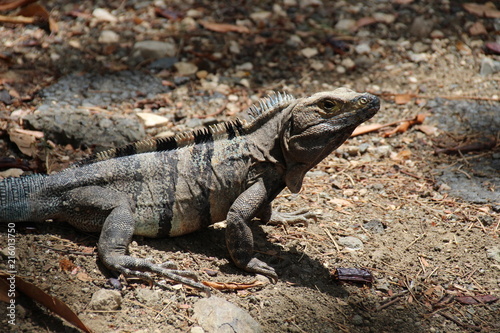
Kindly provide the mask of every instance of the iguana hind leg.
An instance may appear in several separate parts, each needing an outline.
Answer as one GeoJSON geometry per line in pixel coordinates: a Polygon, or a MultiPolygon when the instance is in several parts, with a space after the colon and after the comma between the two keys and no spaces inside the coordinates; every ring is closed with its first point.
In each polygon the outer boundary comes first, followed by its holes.
{"type": "Polygon", "coordinates": [[[97,186],[88,186],[70,191],[66,197],[68,207],[73,207],[71,214],[67,214],[71,223],[77,227],[85,218],[81,213],[85,214],[86,211],[93,211],[93,216],[101,216],[107,213],[101,229],[98,245],[98,251],[99,257],[103,264],[112,271],[127,275],[139,277],[152,281],[149,271],[165,277],[175,281],[209,293],[209,288],[198,282],[194,273],[187,271],[171,269],[172,263],[168,262],[162,265],[152,264],[149,260],[133,257],[127,254],[127,250],[133,236],[135,225],[133,214],[133,207],[128,197],[123,193],[97,186]]]}

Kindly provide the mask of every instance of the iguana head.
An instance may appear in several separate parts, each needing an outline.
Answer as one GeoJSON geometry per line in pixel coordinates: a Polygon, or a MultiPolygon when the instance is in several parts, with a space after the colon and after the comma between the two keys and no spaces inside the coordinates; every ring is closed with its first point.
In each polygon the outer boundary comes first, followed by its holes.
{"type": "Polygon", "coordinates": [[[305,173],[317,164],[345,141],[351,134],[356,127],[376,114],[380,106],[380,101],[377,97],[368,93],[358,93],[346,88],[340,88],[332,91],[317,93],[308,98],[298,99],[291,112],[287,126],[284,126],[284,132],[282,136],[282,146],[286,161],[286,171],[285,180],[288,188],[295,193],[300,190],[305,173]]]}

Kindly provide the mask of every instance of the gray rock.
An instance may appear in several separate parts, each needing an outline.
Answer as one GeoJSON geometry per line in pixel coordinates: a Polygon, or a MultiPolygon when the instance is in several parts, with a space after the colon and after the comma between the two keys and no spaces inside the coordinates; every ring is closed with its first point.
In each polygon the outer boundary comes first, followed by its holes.
{"type": "Polygon", "coordinates": [[[498,262],[500,262],[500,247],[496,246],[492,246],[492,247],[487,248],[486,253],[487,258],[493,259],[494,260],[498,262]]]}
{"type": "Polygon", "coordinates": [[[381,222],[377,220],[372,220],[363,224],[364,228],[376,234],[382,234],[385,232],[385,228],[382,222],[381,222]]]}
{"type": "Polygon", "coordinates": [[[162,298],[162,292],[159,290],[154,290],[147,288],[143,288],[138,290],[137,291],[136,298],[137,298],[139,302],[143,303],[150,306],[160,303],[162,298]]]}
{"type": "Polygon", "coordinates": [[[119,309],[121,305],[122,301],[122,297],[119,291],[113,290],[104,289],[100,289],[95,293],[92,296],[91,300],[89,304],[89,308],[96,310],[106,311],[115,310],[119,309]]]}
{"type": "Polygon", "coordinates": [[[243,333],[262,332],[261,325],[245,311],[222,298],[212,296],[212,297],[199,300],[195,303],[193,308],[194,312],[193,319],[197,321],[200,326],[208,333],[235,333],[233,332],[243,333]]]}
{"type": "Polygon", "coordinates": [[[164,42],[149,40],[137,42],[133,45],[132,55],[133,58],[140,58],[144,60],[155,59],[166,57],[174,57],[177,51],[176,45],[172,42],[164,42]]]}
{"type": "Polygon", "coordinates": [[[363,325],[363,317],[359,315],[355,314],[357,315],[354,315],[352,319],[352,323],[357,326],[359,326],[363,325]]]}
{"type": "Polygon", "coordinates": [[[99,113],[91,114],[87,110],[69,107],[68,106],[63,108],[59,107],[28,115],[24,119],[29,127],[45,132],[46,138],[60,144],[70,144],[75,147],[86,146],[94,146],[99,150],[107,149],[128,144],[128,143],[140,140],[145,137],[144,127],[137,117],[129,118],[117,115],[110,115],[99,113]]]}
{"type": "Polygon", "coordinates": [[[500,71],[500,61],[494,61],[493,59],[486,57],[484,57],[481,62],[481,66],[480,73],[481,76],[487,76],[495,73],[500,71]]]}
{"type": "Polygon", "coordinates": [[[338,239],[338,243],[343,246],[347,248],[349,250],[357,251],[358,250],[362,250],[364,246],[363,242],[358,238],[351,236],[347,236],[345,237],[341,237],[338,239]]]}

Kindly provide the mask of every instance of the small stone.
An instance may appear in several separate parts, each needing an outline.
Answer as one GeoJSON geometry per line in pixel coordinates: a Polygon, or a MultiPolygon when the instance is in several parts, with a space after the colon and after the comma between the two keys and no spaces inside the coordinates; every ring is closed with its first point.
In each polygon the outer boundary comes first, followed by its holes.
{"type": "Polygon", "coordinates": [[[346,31],[348,31],[354,28],[356,24],[356,20],[350,19],[341,19],[336,23],[334,28],[337,30],[346,31]]]}
{"type": "Polygon", "coordinates": [[[364,246],[363,242],[358,238],[351,236],[347,236],[345,237],[341,237],[338,239],[338,243],[343,246],[347,249],[353,251],[362,250],[364,246]]]}
{"type": "Polygon", "coordinates": [[[176,62],[177,64],[178,60],[178,59],[174,57],[164,57],[158,59],[154,61],[148,66],[150,69],[163,70],[169,69],[173,67],[176,62]]]}
{"type": "Polygon", "coordinates": [[[94,310],[109,311],[116,310],[120,308],[122,301],[122,297],[119,291],[113,290],[104,289],[101,289],[92,295],[92,297],[88,307],[94,310]]]}
{"type": "Polygon", "coordinates": [[[230,41],[229,42],[229,51],[234,54],[240,54],[241,52],[240,47],[237,41],[233,40],[232,40],[230,41]]]}
{"type": "Polygon", "coordinates": [[[270,18],[272,14],[270,11],[258,11],[260,12],[255,12],[251,14],[250,13],[250,18],[256,22],[259,23],[268,23],[270,18]]]}
{"type": "Polygon", "coordinates": [[[481,62],[481,66],[480,73],[481,76],[487,76],[495,73],[500,71],[500,61],[494,61],[493,59],[486,57],[484,57],[481,62]]]}
{"type": "Polygon", "coordinates": [[[344,58],[341,63],[341,65],[345,68],[349,70],[353,69],[356,65],[354,61],[352,59],[348,58],[344,58]]]}
{"type": "Polygon", "coordinates": [[[204,14],[202,11],[195,9],[190,9],[186,12],[186,16],[188,17],[197,18],[201,18],[205,15],[204,14]]]}
{"type": "Polygon", "coordinates": [[[428,62],[429,58],[430,58],[429,54],[425,53],[418,53],[408,52],[408,53],[410,60],[411,60],[416,63],[423,62],[428,62]]]}
{"type": "Polygon", "coordinates": [[[311,68],[312,68],[316,71],[318,71],[323,70],[325,66],[323,62],[321,61],[317,61],[313,60],[312,62],[311,60],[311,68]]]}
{"type": "Polygon", "coordinates": [[[286,44],[289,46],[294,47],[298,47],[302,45],[303,43],[302,39],[297,35],[291,35],[287,41],[286,44]]]}
{"type": "Polygon", "coordinates": [[[491,247],[487,248],[486,253],[487,258],[492,259],[498,262],[500,262],[500,247],[496,246],[491,247]]]}
{"type": "Polygon", "coordinates": [[[181,25],[182,30],[187,31],[193,31],[197,29],[198,28],[198,24],[193,17],[186,17],[184,18],[183,18],[180,25],[181,25]]]}
{"type": "Polygon", "coordinates": [[[395,21],[396,17],[395,15],[385,13],[377,12],[373,14],[373,18],[378,22],[386,23],[387,24],[391,24],[395,21]]]}
{"type": "Polygon", "coordinates": [[[205,70],[201,70],[197,72],[196,73],[196,77],[199,79],[204,79],[208,76],[208,72],[205,70]]]}
{"type": "Polygon", "coordinates": [[[360,155],[361,154],[367,153],[366,152],[370,146],[371,145],[367,143],[364,143],[360,144],[358,148],[359,148],[360,155]]]}
{"type": "Polygon", "coordinates": [[[309,58],[316,56],[318,53],[318,52],[317,48],[312,48],[308,47],[301,50],[301,53],[304,57],[309,58]]]}
{"type": "Polygon", "coordinates": [[[168,118],[154,114],[155,113],[145,112],[138,112],[137,115],[140,118],[144,121],[144,126],[147,127],[152,127],[163,126],[169,123],[170,121],[168,118]]]}
{"type": "Polygon", "coordinates": [[[192,328],[191,326],[190,333],[204,333],[205,331],[202,327],[198,326],[193,326],[192,328]]]}
{"type": "Polygon", "coordinates": [[[371,53],[371,48],[369,44],[367,43],[362,43],[358,45],[356,45],[355,49],[356,53],[361,54],[367,54],[371,53]]]}
{"type": "Polygon", "coordinates": [[[437,39],[441,39],[445,37],[445,35],[442,31],[438,30],[433,30],[430,35],[432,37],[430,38],[437,39]]]}
{"type": "Polygon", "coordinates": [[[410,34],[417,37],[427,37],[430,33],[432,31],[433,23],[431,20],[426,18],[422,16],[417,16],[414,20],[410,27],[410,34]]]}
{"type": "Polygon", "coordinates": [[[132,53],[133,57],[141,57],[144,59],[158,59],[164,57],[174,57],[176,53],[176,45],[172,42],[164,42],[148,40],[144,40],[146,41],[141,41],[134,44],[132,53]]]}
{"type": "Polygon", "coordinates": [[[190,128],[194,128],[199,127],[203,125],[203,121],[201,119],[197,118],[192,118],[188,120],[187,120],[185,124],[186,126],[190,128]]]}
{"type": "Polygon", "coordinates": [[[136,299],[137,297],[138,301],[144,304],[152,306],[153,305],[158,304],[160,303],[162,298],[161,291],[159,290],[154,290],[147,288],[143,288],[138,290],[137,289],[136,299]]]}
{"type": "Polygon", "coordinates": [[[383,234],[385,231],[385,227],[381,221],[375,220],[371,220],[367,222],[366,222],[363,224],[364,228],[376,234],[383,234]]]}
{"type": "Polygon", "coordinates": [[[117,18],[106,10],[106,9],[101,8],[97,8],[93,11],[92,15],[96,18],[101,21],[116,22],[117,22],[117,18]]]}
{"type": "Polygon", "coordinates": [[[357,314],[352,317],[352,323],[357,326],[362,326],[363,324],[363,317],[360,315],[357,314]]]}
{"type": "Polygon", "coordinates": [[[119,41],[119,35],[115,32],[111,30],[103,30],[100,35],[98,39],[98,42],[103,44],[116,43],[119,41]]]}
{"type": "Polygon", "coordinates": [[[236,68],[239,71],[252,71],[254,67],[252,63],[250,62],[246,62],[240,65],[237,65],[236,68]]]}
{"type": "Polygon", "coordinates": [[[179,62],[174,65],[179,75],[184,76],[188,76],[194,74],[198,71],[198,67],[195,64],[187,62],[179,62]]]}
{"type": "Polygon", "coordinates": [[[413,42],[412,49],[415,53],[419,53],[426,52],[428,49],[429,51],[429,45],[425,44],[421,42],[418,41],[414,43],[413,42]]]}

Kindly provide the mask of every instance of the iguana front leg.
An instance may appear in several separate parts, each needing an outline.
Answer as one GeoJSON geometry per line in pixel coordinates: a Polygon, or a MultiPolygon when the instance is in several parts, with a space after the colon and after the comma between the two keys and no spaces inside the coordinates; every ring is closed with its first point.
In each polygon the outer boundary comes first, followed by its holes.
{"type": "Polygon", "coordinates": [[[89,222],[89,211],[95,217],[101,217],[107,215],[103,224],[98,244],[98,251],[99,257],[103,264],[112,271],[127,275],[139,277],[152,281],[149,271],[178,282],[209,293],[209,288],[195,281],[196,277],[194,273],[187,271],[165,268],[169,265],[157,265],[145,259],[136,258],[126,254],[134,232],[135,224],[133,216],[133,207],[128,197],[123,193],[97,186],[89,186],[71,190],[66,196],[66,205],[72,212],[67,214],[70,222],[77,227],[89,222]]]}
{"type": "Polygon", "coordinates": [[[263,181],[258,181],[241,194],[234,202],[230,208],[227,216],[226,243],[229,253],[236,266],[250,272],[266,275],[276,281],[278,277],[274,269],[260,260],[254,257],[253,252],[253,236],[251,230],[247,224],[256,216],[263,206],[267,204],[268,197],[268,193],[263,181]]]}

